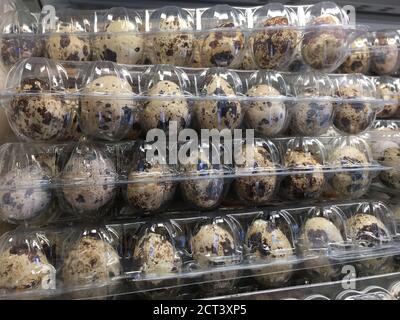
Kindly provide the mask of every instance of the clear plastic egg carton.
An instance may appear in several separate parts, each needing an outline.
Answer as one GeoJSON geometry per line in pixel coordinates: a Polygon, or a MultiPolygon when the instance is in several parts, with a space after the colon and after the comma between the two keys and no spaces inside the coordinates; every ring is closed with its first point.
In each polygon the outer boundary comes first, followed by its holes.
{"type": "Polygon", "coordinates": [[[201,298],[264,289],[281,288],[308,283],[313,284],[338,280],[344,267],[353,266],[357,277],[389,272],[399,267],[393,257],[400,253],[397,230],[391,212],[383,202],[353,202],[347,203],[276,210],[261,209],[255,210],[235,211],[222,216],[218,212],[200,215],[178,214],[163,218],[155,217],[135,220],[124,223],[67,227],[56,229],[18,229],[0,237],[0,298],[103,298],[130,293],[149,298],[201,298]]]}
{"type": "Polygon", "coordinates": [[[347,273],[343,275],[343,279],[338,281],[334,281],[322,283],[301,285],[276,289],[263,290],[257,291],[252,291],[236,294],[208,298],[207,300],[233,299],[248,300],[376,300],[380,301],[389,300],[399,300],[399,272],[392,272],[392,273],[377,275],[356,277],[349,279],[347,273]]]}
{"type": "Polygon", "coordinates": [[[3,220],[16,224],[41,225],[60,219],[60,215],[69,216],[74,220],[109,218],[115,216],[140,216],[148,214],[156,215],[168,211],[191,209],[202,211],[213,210],[234,199],[242,206],[274,205],[281,199],[288,201],[327,199],[357,199],[368,191],[372,179],[383,172],[393,170],[373,160],[367,141],[359,138],[346,136],[333,138],[284,138],[273,140],[263,140],[257,139],[250,143],[241,140],[231,143],[189,141],[165,146],[161,141],[150,143],[141,141],[113,144],[90,142],[84,139],[77,143],[60,145],[6,144],[0,147],[0,215],[3,220]]]}
{"type": "Polygon", "coordinates": [[[393,95],[381,95],[373,78],[358,74],[345,75],[313,73],[298,73],[266,71],[239,71],[223,68],[181,68],[168,65],[136,66],[119,65],[109,61],[87,62],[58,62],[44,58],[30,58],[18,62],[8,74],[4,90],[0,93],[0,97],[11,127],[18,137],[25,141],[58,142],[78,139],[82,134],[93,140],[118,141],[162,134],[160,130],[169,136],[188,133],[183,130],[189,128],[200,132],[204,129],[234,132],[235,129],[252,129],[257,137],[302,136],[317,136],[326,134],[331,126],[341,134],[353,135],[361,133],[370,128],[377,114],[387,105],[398,103],[398,97],[393,95]]]}
{"type": "Polygon", "coordinates": [[[365,28],[355,26],[354,15],[347,15],[346,11],[332,2],[321,2],[313,5],[290,6],[274,3],[259,7],[238,8],[227,5],[218,5],[208,8],[188,9],[172,6],[148,10],[135,10],[124,8],[113,8],[101,11],[63,10],[59,12],[47,6],[39,17],[28,12],[20,11],[9,17],[0,25],[2,48],[1,53],[2,63],[8,67],[12,66],[17,60],[31,56],[47,57],[57,60],[79,61],[104,60],[127,64],[170,64],[189,67],[219,67],[286,70],[295,59],[296,52],[300,53],[302,61],[308,68],[326,72],[334,71],[344,60],[350,44],[365,28]]]}
{"type": "Polygon", "coordinates": [[[338,69],[340,73],[355,73],[372,74],[380,76],[388,76],[392,75],[397,76],[399,75],[400,61],[400,34],[398,30],[380,30],[376,31],[369,31],[359,35],[350,45],[350,48],[343,63],[338,69]]]}

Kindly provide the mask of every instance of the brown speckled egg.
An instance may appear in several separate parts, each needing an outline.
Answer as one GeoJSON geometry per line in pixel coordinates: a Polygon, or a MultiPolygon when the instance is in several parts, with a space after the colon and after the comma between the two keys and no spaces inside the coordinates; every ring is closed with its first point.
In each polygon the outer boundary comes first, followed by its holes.
{"type": "Polygon", "coordinates": [[[126,20],[117,20],[115,21],[110,21],[106,24],[104,32],[96,37],[93,44],[97,54],[101,60],[111,61],[123,64],[137,64],[141,62],[143,56],[145,43],[144,36],[139,33],[138,29],[134,23],[126,20]]]}
{"type": "MultiPolygon", "coordinates": [[[[244,121],[247,127],[255,130],[255,133],[263,137],[269,137],[278,135],[285,129],[288,116],[286,107],[283,101],[272,100],[270,101],[251,101],[245,113],[244,121]]],[[[269,97],[277,97],[281,95],[277,89],[267,85],[262,84],[251,87],[246,94],[249,97],[260,97],[264,98],[269,97]]]]}
{"type": "Polygon", "coordinates": [[[132,169],[128,177],[128,180],[137,182],[128,184],[126,193],[127,201],[133,207],[138,210],[146,212],[153,212],[158,210],[173,198],[177,184],[171,181],[158,181],[168,169],[166,165],[154,164],[144,161],[136,167],[132,169]],[[140,183],[140,178],[148,178],[151,182],[145,181],[140,183]]]}
{"type": "Polygon", "coordinates": [[[394,117],[397,112],[398,108],[399,108],[398,93],[399,90],[396,85],[389,83],[381,82],[383,83],[379,83],[376,87],[378,93],[383,100],[393,100],[393,103],[389,103],[384,105],[383,109],[377,114],[377,118],[390,118],[394,117]]]}
{"type": "Polygon", "coordinates": [[[81,216],[95,217],[105,213],[105,207],[112,202],[115,195],[116,189],[114,184],[116,180],[116,169],[114,164],[111,159],[102,152],[91,147],[85,148],[73,153],[65,165],[61,173],[61,180],[64,185],[62,189],[62,201],[66,204],[65,208],[75,214],[81,216]],[[80,186],[74,185],[78,182],[83,185],[80,186]]]}
{"type": "Polygon", "coordinates": [[[131,129],[136,118],[135,114],[138,114],[137,105],[129,94],[132,94],[132,88],[127,80],[119,78],[114,75],[106,75],[95,79],[86,85],[82,93],[81,101],[80,120],[80,124],[83,131],[86,135],[101,139],[112,140],[118,140],[124,138],[131,129]],[[102,95],[108,94],[111,98],[105,99],[102,95]]]}
{"type": "Polygon", "coordinates": [[[383,166],[394,167],[390,170],[384,170],[380,172],[379,176],[381,181],[386,185],[391,188],[400,189],[400,148],[396,147],[391,147],[384,150],[383,155],[377,159],[383,166]]]}
{"type": "Polygon", "coordinates": [[[70,128],[72,124],[70,120],[74,107],[65,103],[63,97],[41,93],[50,91],[49,83],[40,79],[32,78],[25,78],[22,82],[17,95],[10,100],[10,107],[6,110],[10,123],[16,134],[26,140],[33,141],[50,141],[61,140],[63,136],[70,128]],[[25,95],[24,92],[30,93],[25,95]]]}
{"type": "Polygon", "coordinates": [[[324,14],[318,17],[317,17],[310,21],[310,29],[305,31],[302,42],[301,49],[302,56],[305,62],[314,69],[321,70],[327,70],[334,69],[336,65],[340,60],[343,54],[343,48],[346,38],[344,32],[340,27],[340,23],[339,19],[332,15],[328,14],[324,14]],[[339,28],[330,29],[326,27],[321,28],[315,27],[319,25],[335,25],[339,28]]]}
{"type": "Polygon", "coordinates": [[[249,249],[248,253],[254,256],[256,262],[265,264],[266,266],[252,271],[255,276],[255,280],[265,287],[278,286],[286,283],[292,275],[293,261],[286,261],[294,257],[293,246],[285,233],[277,226],[269,222],[262,219],[257,219],[252,222],[247,231],[245,240],[246,244],[249,249]],[[280,264],[270,266],[266,265],[274,262],[280,262],[280,264]]]}
{"type": "Polygon", "coordinates": [[[333,175],[330,182],[330,186],[334,190],[338,197],[354,198],[358,198],[364,194],[368,189],[371,178],[369,172],[361,170],[343,171],[339,170],[341,166],[348,169],[354,166],[367,166],[369,163],[367,155],[356,148],[352,146],[347,146],[343,147],[339,147],[334,150],[330,156],[330,163],[335,166],[339,167],[337,171],[333,175]]]}
{"type": "Polygon", "coordinates": [[[201,49],[201,62],[203,67],[227,67],[232,68],[239,67],[234,62],[238,60],[237,56],[241,54],[244,49],[245,41],[244,33],[237,30],[229,30],[229,28],[234,28],[234,23],[224,23],[217,27],[221,31],[212,31],[207,34],[202,42],[201,49]]]}
{"type": "MultiPolygon", "coordinates": [[[[263,30],[258,30],[252,35],[254,59],[256,63],[260,68],[265,69],[278,70],[284,68],[290,61],[295,51],[297,44],[297,34],[295,30],[288,28],[281,29],[263,30]]],[[[267,28],[270,27],[288,26],[289,22],[287,18],[283,16],[278,16],[265,20],[262,25],[267,28]]]]}
{"type": "Polygon", "coordinates": [[[372,71],[379,75],[388,75],[393,73],[397,70],[399,63],[399,49],[398,36],[390,33],[389,34],[383,31],[384,32],[376,32],[372,47],[371,66],[372,71]]]}
{"type": "Polygon", "coordinates": [[[300,150],[292,150],[287,152],[284,158],[284,165],[288,168],[308,169],[311,173],[290,174],[284,178],[281,184],[281,189],[286,197],[297,199],[308,198],[317,198],[321,193],[325,183],[325,179],[322,171],[322,166],[318,160],[309,152],[305,152],[300,150]]]}
{"type": "Polygon", "coordinates": [[[239,101],[231,100],[227,98],[236,96],[235,92],[231,85],[224,79],[218,75],[214,75],[209,78],[204,87],[205,94],[209,96],[215,95],[216,99],[213,99],[195,102],[195,113],[198,126],[202,129],[216,129],[221,130],[226,128],[229,129],[234,129],[240,126],[243,116],[241,105],[239,101]]]}
{"type": "Polygon", "coordinates": [[[370,66],[371,54],[368,43],[366,38],[360,37],[355,40],[350,46],[350,53],[345,62],[341,65],[339,69],[341,73],[359,73],[366,74],[368,71],[370,66]]]}
{"type": "Polygon", "coordinates": [[[84,36],[85,33],[72,25],[65,24],[63,25],[59,25],[56,30],[52,31],[47,40],[46,48],[48,57],[55,60],[66,61],[90,61],[91,57],[91,46],[89,42],[89,38],[84,36]],[[82,32],[82,37],[76,33],[82,32]]]}
{"type": "Polygon", "coordinates": [[[160,31],[154,36],[153,42],[154,46],[153,50],[154,54],[154,63],[163,64],[169,64],[179,66],[186,66],[192,57],[194,35],[190,31],[193,27],[188,22],[188,21],[179,17],[170,17],[167,19],[160,19],[158,26],[160,31]],[[181,33],[177,32],[180,30],[185,30],[188,32],[181,33]]]}
{"type": "MultiPolygon", "coordinates": [[[[335,103],[334,107],[333,124],[336,129],[347,134],[358,134],[368,129],[375,119],[376,112],[368,102],[353,102],[335,103]]],[[[358,85],[353,85],[349,84],[349,85],[338,88],[337,95],[345,99],[358,98],[363,98],[362,93],[358,85]]]]}
{"type": "Polygon", "coordinates": [[[262,146],[254,147],[250,145],[244,145],[241,156],[242,164],[235,164],[236,174],[246,173],[247,174],[251,174],[253,170],[259,169],[264,170],[270,174],[266,174],[250,176],[237,177],[234,184],[237,195],[244,201],[250,204],[257,205],[268,202],[273,196],[276,190],[277,184],[277,177],[275,174],[275,165],[272,161],[270,152],[262,146]],[[253,148],[253,154],[254,158],[253,162],[246,161],[246,155],[248,148],[253,148]]]}
{"type": "Polygon", "coordinates": [[[148,92],[149,97],[144,104],[144,108],[141,119],[141,124],[146,132],[152,129],[157,128],[165,130],[168,130],[169,126],[169,122],[177,122],[178,131],[186,127],[190,120],[190,116],[188,103],[180,87],[172,81],[164,80],[156,83],[148,92]],[[162,95],[168,96],[164,101],[162,95]],[[153,98],[150,96],[158,96],[157,98],[153,98]]]}

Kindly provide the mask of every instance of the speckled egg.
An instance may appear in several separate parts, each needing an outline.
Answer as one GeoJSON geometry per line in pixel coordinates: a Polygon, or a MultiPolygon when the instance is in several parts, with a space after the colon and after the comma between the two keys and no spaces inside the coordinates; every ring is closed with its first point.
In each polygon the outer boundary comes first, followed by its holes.
{"type": "Polygon", "coordinates": [[[344,239],[338,227],[330,220],[324,217],[313,217],[306,220],[302,227],[300,238],[300,246],[302,254],[307,258],[308,257],[317,255],[318,257],[304,261],[304,265],[309,273],[313,274],[315,278],[328,280],[337,275],[339,271],[338,268],[331,264],[330,260],[326,255],[326,249],[333,244],[344,244],[344,239]]]}
{"type": "Polygon", "coordinates": [[[239,66],[240,62],[237,58],[237,56],[241,55],[244,49],[245,43],[245,37],[243,32],[236,30],[229,30],[229,28],[234,28],[234,23],[223,23],[215,29],[219,29],[222,31],[217,31],[207,32],[207,34],[202,42],[200,54],[203,67],[224,67],[235,68],[239,66]]]}
{"type": "Polygon", "coordinates": [[[47,57],[51,59],[63,61],[90,61],[92,53],[91,52],[91,46],[89,42],[89,38],[84,36],[85,32],[80,30],[75,27],[71,25],[59,25],[57,30],[52,31],[47,40],[46,47],[47,57]],[[82,33],[82,36],[76,34],[78,33],[82,33]]]}
{"type": "MultiPolygon", "coordinates": [[[[290,62],[294,54],[297,44],[297,33],[295,30],[288,28],[266,30],[264,29],[258,30],[252,35],[253,41],[253,53],[256,64],[263,69],[278,70],[286,67],[290,62]]],[[[289,22],[287,18],[283,16],[278,16],[265,20],[262,25],[265,28],[271,27],[288,26],[289,22]]]]}
{"type": "Polygon", "coordinates": [[[265,172],[261,175],[239,177],[235,179],[234,185],[236,193],[240,199],[250,204],[256,205],[263,204],[272,199],[275,193],[277,185],[277,176],[274,174],[275,170],[275,165],[272,160],[270,152],[262,146],[255,147],[245,144],[243,148],[241,156],[241,164],[235,164],[236,174],[240,175],[242,173],[250,174],[258,169],[265,170],[265,172]],[[253,148],[253,155],[254,157],[253,162],[249,163],[246,160],[246,155],[248,148],[253,148]],[[268,175],[264,174],[268,172],[268,175]]]}
{"type": "Polygon", "coordinates": [[[388,75],[393,73],[397,70],[399,61],[399,51],[396,37],[392,37],[392,36],[385,33],[378,32],[375,36],[372,48],[371,67],[372,71],[379,75],[388,75]]]}
{"type": "MultiPolygon", "coordinates": [[[[104,296],[110,293],[112,286],[104,286],[110,283],[113,278],[118,276],[123,272],[118,253],[109,243],[104,240],[93,238],[95,237],[85,236],[78,240],[65,254],[61,271],[62,278],[64,287],[69,288],[77,288],[81,287],[90,288],[90,296],[104,296]]],[[[75,291],[70,294],[75,298],[83,298],[84,292],[75,291]]]]}
{"type": "Polygon", "coordinates": [[[169,298],[178,294],[178,288],[172,288],[179,284],[179,279],[173,278],[158,280],[151,280],[152,277],[156,277],[171,276],[180,272],[182,268],[182,260],[173,244],[166,236],[153,232],[147,232],[136,243],[133,254],[134,271],[140,271],[142,278],[147,279],[146,281],[137,283],[140,290],[152,290],[144,292],[145,296],[153,299],[164,298],[169,298]],[[162,288],[162,290],[153,290],[158,288],[162,288]]]}
{"type": "Polygon", "coordinates": [[[336,167],[337,165],[337,172],[334,173],[330,181],[330,185],[337,197],[354,198],[360,198],[368,189],[371,179],[370,173],[361,169],[360,171],[360,166],[368,166],[369,162],[367,155],[356,148],[352,146],[346,146],[344,147],[339,147],[333,151],[330,157],[330,164],[336,167]],[[350,171],[343,171],[341,168],[351,169],[353,166],[357,167],[350,171]],[[359,170],[353,170],[358,168],[359,170]]]}
{"type": "Polygon", "coordinates": [[[327,70],[334,69],[336,65],[340,60],[343,54],[343,48],[346,38],[344,32],[341,28],[329,29],[325,27],[323,28],[316,28],[317,25],[335,25],[339,27],[340,23],[339,19],[332,15],[328,14],[324,14],[318,17],[317,17],[310,21],[310,29],[305,31],[302,42],[301,51],[304,61],[313,68],[319,70],[327,70]]]}
{"type": "Polygon", "coordinates": [[[368,72],[370,65],[371,54],[367,40],[362,37],[356,39],[350,46],[350,53],[345,62],[341,65],[339,69],[341,73],[360,73],[365,74],[368,72]]]}
{"type": "Polygon", "coordinates": [[[235,278],[237,278],[239,271],[236,270],[230,271],[217,272],[218,266],[228,266],[239,262],[236,250],[237,246],[234,237],[231,232],[222,227],[217,224],[204,224],[194,233],[191,239],[191,248],[194,261],[201,269],[206,269],[213,268],[203,276],[205,283],[201,284],[200,289],[205,292],[214,293],[229,292],[233,287],[235,283],[235,278]]]}
{"type": "MultiPolygon", "coordinates": [[[[285,104],[281,101],[274,100],[270,101],[250,101],[247,109],[245,113],[244,121],[247,127],[255,130],[255,133],[264,137],[271,137],[280,134],[285,129],[287,120],[287,110],[285,104]]],[[[278,90],[270,86],[261,84],[253,86],[248,90],[246,95],[249,97],[276,97],[281,95],[278,90]]]]}
{"type": "Polygon", "coordinates": [[[48,261],[43,252],[36,248],[30,248],[26,245],[14,246],[9,249],[4,251],[0,256],[0,289],[10,291],[35,290],[47,290],[56,288],[56,270],[48,261]]]}
{"type": "Polygon", "coordinates": [[[80,216],[95,217],[105,213],[107,205],[111,203],[114,198],[116,190],[114,183],[115,183],[117,175],[114,163],[104,154],[101,151],[94,148],[88,147],[73,153],[65,165],[61,173],[61,180],[64,186],[62,189],[62,199],[66,206],[64,208],[80,216]],[[73,185],[80,182],[81,186],[73,185]]]}
{"type": "Polygon", "coordinates": [[[216,95],[216,100],[198,101],[195,102],[195,113],[198,126],[202,129],[216,129],[221,130],[226,128],[229,129],[234,129],[240,126],[243,116],[241,105],[239,101],[229,100],[223,99],[226,97],[235,97],[236,95],[234,90],[230,84],[223,78],[217,75],[213,75],[205,84],[203,93],[209,96],[216,95]]]}
{"type": "Polygon", "coordinates": [[[202,154],[200,154],[197,160],[182,166],[182,171],[185,175],[185,179],[180,184],[180,191],[186,201],[187,201],[197,208],[204,210],[209,210],[218,206],[222,200],[225,193],[225,182],[223,178],[223,171],[219,170],[217,166],[212,165],[208,158],[207,158],[202,154]],[[210,175],[213,178],[205,178],[210,175]]]}
{"type": "Polygon", "coordinates": [[[15,133],[25,140],[33,141],[49,141],[60,140],[64,133],[68,131],[72,123],[69,120],[73,110],[66,105],[62,97],[45,94],[40,94],[51,89],[48,82],[34,78],[25,78],[22,83],[17,94],[10,101],[9,107],[6,111],[9,121],[15,133]],[[24,95],[23,92],[29,92],[29,95],[24,95]]]}
{"type": "Polygon", "coordinates": [[[152,98],[150,97],[144,104],[144,108],[141,119],[142,126],[146,132],[152,129],[157,128],[165,130],[168,130],[170,122],[177,122],[178,131],[186,127],[190,121],[190,115],[188,103],[183,94],[182,90],[178,85],[171,81],[166,80],[157,82],[148,92],[148,96],[160,96],[165,95],[169,97],[163,101],[162,97],[152,98]],[[175,99],[171,99],[171,97],[176,97],[175,99]]]}
{"type": "Polygon", "coordinates": [[[128,81],[113,75],[106,75],[95,79],[86,85],[82,93],[80,115],[80,124],[81,128],[86,135],[97,138],[109,140],[119,140],[125,137],[132,127],[138,113],[138,104],[131,99],[132,89],[128,81]],[[104,95],[109,95],[109,98],[105,98],[104,95]]]}
{"type": "Polygon", "coordinates": [[[128,184],[126,194],[128,203],[136,209],[141,211],[150,212],[156,211],[158,210],[173,198],[176,188],[176,184],[171,181],[159,181],[162,176],[166,173],[168,169],[166,165],[156,164],[151,164],[147,162],[141,162],[138,167],[133,168],[129,174],[128,180],[137,182],[128,184]],[[151,180],[151,182],[146,181],[144,182],[140,182],[140,178],[147,178],[151,180]]]}
{"type": "Polygon", "coordinates": [[[385,149],[381,157],[378,158],[378,160],[382,165],[395,168],[394,169],[381,171],[379,175],[381,181],[386,185],[391,188],[400,189],[400,168],[399,170],[400,162],[400,147],[394,147],[385,149]]]}
{"type": "Polygon", "coordinates": [[[318,97],[318,92],[311,90],[308,91],[303,93],[303,98],[309,98],[296,102],[292,109],[291,124],[290,128],[293,133],[297,135],[308,136],[318,136],[327,132],[331,124],[333,109],[332,103],[328,101],[324,101],[317,99],[309,99],[314,96],[318,97]]]}
{"type": "Polygon", "coordinates": [[[0,184],[1,188],[0,195],[0,213],[2,219],[13,223],[33,219],[46,212],[50,205],[52,198],[51,190],[45,188],[45,184],[49,182],[48,172],[39,167],[27,166],[29,167],[15,168],[2,176],[0,184]]]}
{"type": "Polygon", "coordinates": [[[377,118],[391,118],[395,116],[399,107],[398,94],[398,90],[396,86],[392,84],[382,82],[376,86],[377,91],[380,97],[384,100],[393,100],[393,103],[387,104],[385,104],[382,110],[378,113],[377,114],[377,118]]]}
{"type": "Polygon", "coordinates": [[[308,198],[318,198],[325,184],[324,172],[321,172],[322,166],[318,160],[309,152],[298,150],[292,150],[287,152],[284,158],[284,165],[289,169],[297,168],[300,169],[306,169],[311,173],[292,174],[285,177],[281,184],[281,189],[286,197],[297,199],[308,198]]]}
{"type": "Polygon", "coordinates": [[[154,63],[161,64],[169,64],[179,66],[187,66],[192,56],[194,35],[190,32],[193,28],[186,20],[176,16],[170,16],[165,19],[161,19],[158,24],[158,30],[161,30],[154,37],[153,42],[154,46],[153,51],[154,59],[154,63]],[[178,33],[179,29],[188,31],[183,33],[178,33]]]}
{"type": "Polygon", "coordinates": [[[249,250],[249,254],[254,256],[257,263],[270,264],[275,262],[280,264],[270,266],[266,265],[265,267],[258,269],[252,271],[257,282],[264,286],[269,287],[279,286],[287,283],[292,274],[293,265],[294,251],[292,244],[284,232],[276,225],[262,219],[256,219],[250,226],[247,231],[245,241],[249,250]]]}
{"type": "Polygon", "coordinates": [[[2,6],[2,14],[0,22],[0,32],[1,36],[0,41],[0,64],[6,68],[9,69],[21,59],[32,57],[42,57],[44,54],[44,44],[43,37],[39,36],[39,25],[37,17],[32,13],[26,10],[14,9],[5,13],[2,6]]]}
{"type": "MultiPolygon", "coordinates": [[[[369,128],[372,124],[375,118],[376,112],[369,103],[363,102],[357,102],[335,103],[334,106],[333,125],[337,130],[346,134],[358,134],[369,128]]],[[[337,95],[345,99],[358,98],[362,99],[363,97],[359,87],[357,86],[349,85],[338,88],[337,95]]]]}
{"type": "Polygon", "coordinates": [[[103,60],[116,62],[122,64],[139,64],[141,61],[143,56],[145,43],[144,36],[139,33],[136,25],[132,22],[125,20],[118,20],[114,21],[110,21],[105,25],[104,32],[96,36],[93,44],[94,50],[100,59],[103,60]]]}
{"type": "MultiPolygon", "coordinates": [[[[354,242],[363,247],[371,247],[378,246],[383,243],[386,243],[392,239],[389,231],[382,221],[376,217],[370,214],[358,213],[347,220],[347,226],[350,237],[354,242]]],[[[382,271],[390,265],[392,261],[392,257],[388,256],[384,256],[382,257],[363,260],[357,263],[357,268],[362,275],[373,275],[380,270],[382,271]]]]}

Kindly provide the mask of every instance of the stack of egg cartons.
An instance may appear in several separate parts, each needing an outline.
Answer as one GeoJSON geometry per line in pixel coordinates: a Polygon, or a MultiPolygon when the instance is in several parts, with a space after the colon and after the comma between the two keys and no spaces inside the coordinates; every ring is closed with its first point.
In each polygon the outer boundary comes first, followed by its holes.
{"type": "Polygon", "coordinates": [[[357,63],[348,62],[353,56],[351,44],[363,31],[351,24],[345,12],[333,2],[322,2],[314,5],[286,6],[277,3],[253,8],[235,8],[225,5],[196,9],[185,9],[172,6],[144,11],[121,8],[98,11],[43,13],[40,17],[21,10],[9,15],[1,25],[1,61],[9,71],[0,97],[9,122],[21,143],[5,143],[0,149],[0,217],[18,228],[0,238],[0,291],[2,297],[51,298],[104,298],[122,294],[155,298],[187,298],[213,296],[338,280],[344,266],[352,265],[360,276],[388,272],[397,267],[393,257],[398,251],[394,215],[382,199],[365,198],[373,179],[393,171],[393,162],[374,158],[367,132],[373,125],[377,114],[383,114],[394,100],[379,89],[383,82],[389,90],[394,83],[359,74],[332,74],[340,66],[353,68],[357,63]]]}

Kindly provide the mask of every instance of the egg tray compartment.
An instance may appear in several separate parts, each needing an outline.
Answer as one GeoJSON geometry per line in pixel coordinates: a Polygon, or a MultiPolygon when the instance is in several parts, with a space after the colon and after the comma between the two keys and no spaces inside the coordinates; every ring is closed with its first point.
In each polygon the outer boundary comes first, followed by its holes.
{"type": "MultiPolygon", "coordinates": [[[[313,283],[337,280],[341,265],[354,264],[358,275],[381,273],[397,267],[392,258],[400,253],[398,237],[392,214],[383,202],[372,201],[310,207],[269,210],[240,211],[221,216],[218,212],[196,216],[189,214],[177,215],[166,218],[153,217],[122,223],[103,225],[85,225],[55,229],[17,229],[2,236],[0,245],[1,253],[7,263],[12,262],[12,255],[27,259],[32,255],[36,258],[36,267],[42,267],[37,275],[40,279],[45,275],[53,280],[51,289],[41,289],[45,282],[28,282],[37,288],[28,286],[18,292],[6,289],[24,285],[23,280],[17,283],[8,283],[6,279],[14,279],[9,269],[2,287],[2,298],[20,297],[41,298],[71,297],[82,298],[84,293],[96,297],[102,297],[136,292],[154,298],[165,296],[170,298],[179,297],[186,288],[192,288],[190,292],[200,293],[199,297],[228,294],[241,288],[245,290],[291,286],[292,273],[301,273],[298,279],[307,280],[313,283]],[[356,233],[351,233],[350,219],[361,215],[370,217],[371,229],[362,224],[356,233]],[[323,228],[320,222],[315,225],[314,234],[307,224],[312,219],[324,220],[327,224],[323,228]],[[334,241],[335,234],[341,234],[342,240],[334,241]],[[257,223],[266,224],[258,232],[257,223]],[[63,277],[75,285],[68,285],[63,281],[63,277]],[[279,247],[285,242],[289,244],[288,248],[279,247]],[[46,254],[46,261],[39,252],[46,254]],[[272,237],[268,241],[268,232],[272,237]],[[194,285],[200,290],[193,290],[194,285]],[[309,243],[312,236],[314,241],[309,243]]],[[[188,297],[187,292],[182,295],[188,297]]]]}
{"type": "Polygon", "coordinates": [[[20,58],[31,56],[46,56],[61,60],[81,60],[100,59],[132,64],[147,62],[149,53],[154,63],[168,63],[185,66],[231,66],[237,68],[244,62],[250,64],[252,58],[245,51],[253,42],[261,48],[266,45],[267,39],[274,35],[273,47],[277,53],[264,56],[266,51],[255,47],[256,61],[260,60],[262,68],[271,69],[275,66],[280,69],[287,67],[291,61],[296,48],[301,46],[302,38],[306,39],[303,44],[306,59],[314,68],[333,71],[337,67],[354,35],[354,15],[349,15],[333,2],[322,2],[317,4],[300,6],[286,6],[277,3],[261,7],[236,8],[225,5],[218,5],[211,8],[187,9],[169,6],[160,9],[139,11],[123,8],[113,8],[101,11],[64,10],[58,17],[55,9],[47,6],[42,14],[34,15],[28,12],[22,11],[8,17],[1,25],[2,37],[2,61],[11,66],[20,58]],[[248,36],[258,30],[262,31],[255,35],[255,42],[248,36]],[[265,65],[265,59],[270,60],[271,65],[265,65]],[[316,31],[326,28],[327,32],[316,31]]]}
{"type": "Polygon", "coordinates": [[[388,75],[398,76],[400,69],[400,35],[398,30],[383,29],[385,30],[369,31],[361,34],[350,45],[347,58],[345,60],[342,66],[339,67],[339,72],[344,73],[351,73],[356,72],[381,76],[388,75]]]}
{"type": "Polygon", "coordinates": [[[390,169],[372,161],[368,145],[364,140],[355,137],[319,138],[289,138],[273,140],[255,140],[254,145],[246,146],[242,149],[236,149],[243,141],[235,141],[235,147],[209,143],[200,145],[191,141],[176,145],[175,150],[190,150],[192,157],[177,158],[176,165],[170,163],[167,154],[163,159],[163,151],[156,155],[161,149],[158,145],[146,143],[142,141],[121,143],[92,143],[84,140],[78,143],[59,145],[28,144],[20,143],[3,145],[0,149],[2,185],[1,189],[1,219],[16,223],[42,224],[55,219],[60,212],[72,213],[79,218],[95,219],[111,214],[115,200],[129,207],[128,215],[163,212],[173,199],[200,210],[211,210],[219,206],[228,191],[230,183],[234,180],[236,194],[244,205],[259,205],[273,203],[278,195],[290,200],[316,199],[322,196],[330,198],[356,198],[365,194],[373,177],[380,171],[390,169]],[[182,199],[173,198],[179,183],[182,199]]]}
{"type": "Polygon", "coordinates": [[[324,283],[300,285],[286,288],[248,292],[223,296],[212,297],[206,300],[234,299],[245,300],[398,300],[399,272],[392,273],[354,278],[354,289],[343,289],[343,280],[324,283]]]}
{"type": "Polygon", "coordinates": [[[291,135],[323,135],[332,123],[343,134],[357,134],[365,131],[371,126],[377,113],[388,103],[396,103],[397,100],[384,100],[376,94],[375,84],[372,79],[361,75],[338,75],[237,71],[222,68],[200,69],[184,69],[166,65],[142,66],[122,66],[110,62],[76,63],[59,63],[42,58],[23,59],[9,74],[6,81],[6,88],[0,95],[8,120],[16,135],[25,141],[43,141],[50,142],[77,139],[83,133],[92,139],[111,141],[137,138],[156,128],[163,130],[167,136],[188,127],[198,130],[203,129],[232,130],[238,128],[253,128],[257,136],[283,136],[291,128],[291,135]]]}

